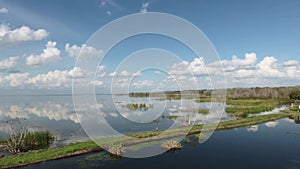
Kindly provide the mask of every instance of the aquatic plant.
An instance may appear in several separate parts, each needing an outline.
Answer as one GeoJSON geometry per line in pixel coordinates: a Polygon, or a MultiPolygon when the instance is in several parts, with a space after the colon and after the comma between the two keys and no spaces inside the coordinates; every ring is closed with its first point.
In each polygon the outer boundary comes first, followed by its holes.
{"type": "Polygon", "coordinates": [[[121,144],[113,144],[109,146],[108,151],[109,151],[111,155],[116,156],[121,156],[123,155],[125,151],[125,147],[121,144]]]}
{"type": "Polygon", "coordinates": [[[170,140],[170,141],[165,142],[161,144],[161,148],[162,148],[169,151],[174,150],[172,151],[177,150],[178,150],[182,148],[182,146],[178,141],[174,140],[170,140]]]}
{"type": "Polygon", "coordinates": [[[153,104],[147,105],[144,103],[139,103],[141,104],[135,103],[131,104],[127,104],[127,106],[126,106],[129,110],[134,111],[138,111],[136,110],[142,111],[146,111],[150,108],[151,109],[153,109],[154,105],[153,107],[153,104]]]}

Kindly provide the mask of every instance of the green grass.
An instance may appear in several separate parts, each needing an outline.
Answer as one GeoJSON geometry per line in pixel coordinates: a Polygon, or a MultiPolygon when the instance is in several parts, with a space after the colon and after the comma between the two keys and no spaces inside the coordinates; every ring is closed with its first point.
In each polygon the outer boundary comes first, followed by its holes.
{"type": "Polygon", "coordinates": [[[179,116],[172,115],[164,116],[163,114],[162,118],[175,119],[177,119],[179,116]]]}
{"type": "Polygon", "coordinates": [[[276,107],[280,105],[288,104],[289,102],[289,100],[285,99],[276,100],[272,99],[263,100],[259,99],[245,99],[233,100],[231,99],[226,101],[227,105],[229,105],[230,106],[226,107],[226,112],[231,114],[235,116],[242,117],[247,117],[248,114],[255,114],[267,111],[271,111],[272,110],[276,107]]]}
{"type": "Polygon", "coordinates": [[[206,97],[201,96],[203,97],[199,96],[201,97],[195,100],[195,101],[199,103],[204,102],[211,102],[212,101],[211,97],[208,97],[204,96],[206,97]]]}
{"type": "Polygon", "coordinates": [[[91,141],[88,142],[78,143],[59,148],[47,149],[33,151],[15,155],[10,156],[6,156],[0,159],[0,167],[10,166],[14,166],[16,165],[29,163],[42,161],[62,156],[66,156],[70,154],[80,150],[84,150],[90,148],[94,148],[98,146],[93,142],[91,141]]]}
{"type": "Polygon", "coordinates": [[[199,108],[198,113],[205,115],[209,114],[209,110],[205,109],[200,109],[199,108]]]}

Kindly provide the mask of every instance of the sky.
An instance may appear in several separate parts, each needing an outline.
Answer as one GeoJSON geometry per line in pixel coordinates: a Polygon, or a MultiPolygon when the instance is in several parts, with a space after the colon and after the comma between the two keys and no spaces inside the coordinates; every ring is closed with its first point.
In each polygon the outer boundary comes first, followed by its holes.
{"type": "MultiPolygon", "coordinates": [[[[217,83],[215,79],[226,77],[226,87],[223,83],[219,86],[228,88],[237,87],[291,86],[300,84],[300,10],[300,0],[250,0],[156,0],[148,1],[126,0],[50,0],[41,1],[35,0],[0,0],[0,94],[7,94],[72,93],[72,81],[87,84],[93,84],[99,93],[109,93],[113,90],[117,92],[132,91],[144,91],[194,89],[195,78],[198,88],[210,88],[217,83]],[[216,50],[219,56],[219,61],[208,63],[206,57],[197,55],[182,43],[171,38],[157,35],[144,35],[132,37],[119,43],[105,56],[100,46],[89,46],[88,41],[99,29],[115,20],[128,15],[140,13],[145,14],[150,12],[168,13],[184,19],[196,26],[204,33],[216,50]],[[177,61],[170,59],[169,53],[160,51],[163,59],[156,58],[165,70],[158,70],[153,61],[154,68],[150,70],[136,70],[151,61],[151,57],[156,57],[145,53],[137,53],[145,59],[137,59],[130,64],[117,71],[121,63],[136,52],[150,48],[158,48],[172,53],[179,57],[177,61]],[[103,61],[98,65],[95,82],[87,82],[85,77],[93,74],[76,64],[79,53],[96,56],[103,61]],[[222,64],[223,72],[219,72],[216,67],[217,62],[222,64]]],[[[124,26],[110,32],[112,36],[125,29],[132,29],[124,26]]],[[[180,26],[169,29],[185,32],[180,26]]],[[[138,26],[140,22],[137,22],[130,27],[138,26]]]]}

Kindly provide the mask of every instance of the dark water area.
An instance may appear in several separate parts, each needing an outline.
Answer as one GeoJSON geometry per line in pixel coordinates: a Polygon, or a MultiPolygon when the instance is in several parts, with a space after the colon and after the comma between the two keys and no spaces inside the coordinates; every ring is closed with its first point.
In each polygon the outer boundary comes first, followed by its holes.
{"type": "Polygon", "coordinates": [[[112,159],[107,152],[91,153],[79,156],[27,166],[22,168],[34,169],[71,168],[80,168],[123,169],[159,168],[168,169],[200,168],[223,169],[248,169],[259,168],[264,169],[268,168],[277,169],[289,169],[300,168],[300,125],[289,119],[284,119],[253,126],[215,132],[209,140],[202,144],[199,144],[194,136],[189,136],[187,141],[182,142],[183,148],[175,152],[167,152],[160,155],[148,158],[138,159],[125,158],[119,159],[112,159]]]}

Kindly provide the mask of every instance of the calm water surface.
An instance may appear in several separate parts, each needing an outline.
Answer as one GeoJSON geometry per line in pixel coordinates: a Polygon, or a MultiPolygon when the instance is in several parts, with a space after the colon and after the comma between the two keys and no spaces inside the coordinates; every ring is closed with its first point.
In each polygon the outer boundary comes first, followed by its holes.
{"type": "Polygon", "coordinates": [[[47,162],[35,165],[28,166],[23,168],[37,169],[42,168],[89,168],[116,169],[120,168],[125,169],[156,168],[172,169],[189,168],[241,169],[265,168],[280,169],[289,169],[300,168],[300,125],[295,124],[293,120],[285,119],[249,127],[215,132],[209,140],[203,144],[199,144],[194,136],[190,136],[188,141],[182,141],[183,149],[176,152],[165,153],[158,156],[142,159],[134,159],[124,158],[117,160],[111,159],[109,155],[105,152],[97,153],[92,153],[71,158],[47,162]]]}
{"type": "MultiPolygon", "coordinates": [[[[72,96],[2,96],[0,99],[0,138],[4,139],[4,138],[8,137],[14,124],[8,124],[6,121],[17,118],[22,119],[22,123],[26,124],[27,128],[32,131],[47,130],[54,134],[57,140],[52,146],[60,146],[80,141],[84,141],[89,139],[82,127],[74,108],[72,96]]],[[[209,109],[212,103],[197,103],[193,100],[180,100],[170,101],[158,100],[158,98],[130,98],[130,101],[124,96],[115,96],[113,101],[112,95],[97,95],[97,106],[99,110],[104,116],[106,121],[117,131],[121,133],[132,133],[144,131],[152,131],[158,129],[167,129],[174,123],[174,119],[166,118],[168,116],[180,116],[187,113],[198,111],[198,109],[209,109]],[[146,103],[147,110],[142,111],[136,110],[130,110],[126,105],[130,103],[146,103]]],[[[190,125],[195,122],[197,123],[201,123],[200,119],[204,119],[209,122],[213,122],[220,119],[224,121],[235,118],[229,116],[225,113],[222,114],[215,114],[201,115],[200,113],[198,120],[191,119],[188,124],[182,124],[185,125],[190,125]]],[[[92,105],[80,105],[81,109],[79,113],[81,117],[89,117],[89,113],[87,107],[92,105]]],[[[90,118],[92,122],[95,118],[91,116],[90,118]]],[[[102,127],[98,125],[97,128],[102,127]]]]}

